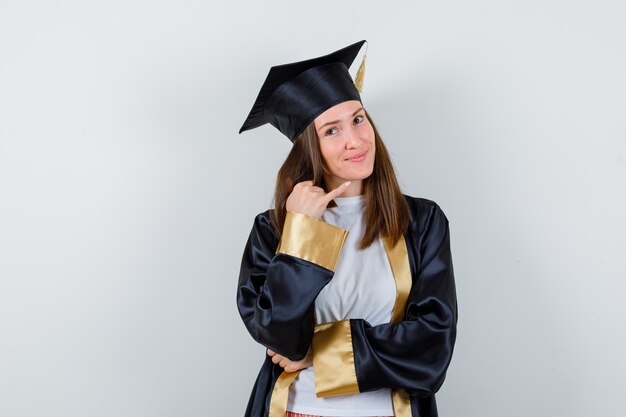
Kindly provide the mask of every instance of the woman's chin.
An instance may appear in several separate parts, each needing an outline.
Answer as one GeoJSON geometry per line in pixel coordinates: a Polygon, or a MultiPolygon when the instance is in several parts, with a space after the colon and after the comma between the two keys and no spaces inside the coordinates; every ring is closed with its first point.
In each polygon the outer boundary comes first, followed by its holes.
{"type": "Polygon", "coordinates": [[[356,181],[363,180],[367,178],[372,175],[373,170],[373,166],[372,169],[353,171],[349,173],[346,174],[345,178],[350,181],[356,181]]]}
{"type": "Polygon", "coordinates": [[[371,174],[369,175],[357,175],[345,177],[339,182],[339,185],[346,181],[356,182],[366,180],[371,174]]]}
{"type": "Polygon", "coordinates": [[[333,183],[335,183],[339,186],[346,181],[361,181],[366,179],[370,177],[373,171],[373,165],[370,169],[366,169],[356,170],[352,169],[350,170],[346,170],[346,172],[334,173],[333,177],[334,179],[333,183]]]}

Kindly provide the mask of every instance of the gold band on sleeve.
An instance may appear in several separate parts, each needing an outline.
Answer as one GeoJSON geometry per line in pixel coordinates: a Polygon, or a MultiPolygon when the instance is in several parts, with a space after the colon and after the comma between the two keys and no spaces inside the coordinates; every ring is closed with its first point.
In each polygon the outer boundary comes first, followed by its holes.
{"type": "Polygon", "coordinates": [[[294,256],[316,264],[334,272],[342,248],[348,235],[348,231],[312,217],[298,212],[287,211],[281,239],[277,248],[276,253],[282,253],[294,256]]]}
{"type": "Polygon", "coordinates": [[[315,327],[312,345],[314,377],[317,398],[358,393],[359,391],[356,375],[351,334],[350,319],[340,321],[321,324],[315,327]]]}

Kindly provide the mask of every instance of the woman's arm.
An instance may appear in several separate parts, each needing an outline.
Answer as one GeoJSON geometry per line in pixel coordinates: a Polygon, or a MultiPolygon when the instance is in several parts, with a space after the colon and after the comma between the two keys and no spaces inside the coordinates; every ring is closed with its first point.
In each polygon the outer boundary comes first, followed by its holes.
{"type": "Polygon", "coordinates": [[[332,279],[338,257],[347,236],[347,231],[304,214],[288,211],[281,238],[279,242],[272,225],[268,210],[256,217],[243,254],[240,271],[237,293],[237,304],[239,312],[249,332],[256,341],[276,352],[292,360],[299,360],[305,357],[313,336],[314,324],[314,301],[321,289],[332,279]]]}
{"type": "Polygon", "coordinates": [[[421,264],[408,298],[404,321],[373,326],[362,319],[352,319],[316,325],[313,343],[313,358],[317,396],[321,397],[369,391],[381,388],[402,388],[415,395],[429,396],[435,393],[442,384],[452,356],[456,335],[457,309],[453,268],[450,249],[450,237],[447,217],[434,202],[430,210],[425,232],[419,241],[421,264]]]}

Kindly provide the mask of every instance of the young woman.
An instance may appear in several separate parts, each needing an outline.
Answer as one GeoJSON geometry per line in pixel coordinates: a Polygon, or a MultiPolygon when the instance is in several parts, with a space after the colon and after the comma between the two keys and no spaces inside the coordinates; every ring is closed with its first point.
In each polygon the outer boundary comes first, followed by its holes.
{"type": "Polygon", "coordinates": [[[401,194],[390,158],[347,70],[365,41],[361,41],[328,55],[272,68],[240,133],[269,122],[294,143],[292,149],[278,174],[273,208],[257,215],[243,254],[237,294],[238,311],[252,337],[267,348],[267,355],[256,381],[246,411],[245,417],[358,416],[437,417],[435,394],[443,382],[452,355],[456,334],[457,310],[448,221],[442,209],[432,200],[401,194]]]}

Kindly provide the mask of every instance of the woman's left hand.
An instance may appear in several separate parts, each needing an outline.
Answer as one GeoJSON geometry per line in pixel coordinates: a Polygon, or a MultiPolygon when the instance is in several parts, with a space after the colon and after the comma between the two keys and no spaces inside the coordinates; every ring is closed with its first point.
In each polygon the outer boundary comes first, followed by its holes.
{"type": "Polygon", "coordinates": [[[295,372],[313,365],[311,348],[309,347],[307,354],[302,360],[297,361],[293,361],[275,352],[268,348],[267,351],[268,355],[272,357],[272,362],[279,365],[283,368],[285,372],[295,372]]]}

